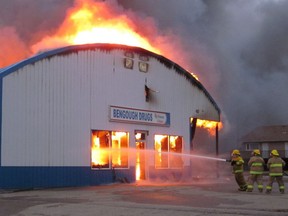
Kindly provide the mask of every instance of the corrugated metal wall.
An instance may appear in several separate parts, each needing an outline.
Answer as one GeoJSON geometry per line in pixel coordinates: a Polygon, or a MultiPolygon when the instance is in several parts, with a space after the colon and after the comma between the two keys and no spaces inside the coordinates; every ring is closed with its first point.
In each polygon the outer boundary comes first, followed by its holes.
{"type": "Polygon", "coordinates": [[[90,166],[90,135],[91,129],[119,130],[124,129],[131,132],[135,129],[148,129],[152,134],[159,133],[182,135],[187,143],[189,139],[189,131],[188,127],[189,117],[197,115],[213,120],[218,120],[219,114],[211,102],[199,88],[193,85],[183,76],[161,63],[156,58],[150,58],[148,73],[138,72],[138,53],[134,58],[134,70],[123,68],[124,50],[119,49],[108,52],[97,50],[84,50],[62,55],[56,55],[25,66],[3,78],[2,107],[2,117],[1,166],[90,166]],[[108,111],[110,105],[120,106],[157,111],[169,112],[171,116],[171,127],[161,127],[142,125],[136,125],[109,122],[108,111]],[[146,82],[149,88],[153,89],[151,102],[146,103],[144,93],[144,86],[146,82]],[[200,114],[196,114],[196,110],[201,110],[200,114]]]}

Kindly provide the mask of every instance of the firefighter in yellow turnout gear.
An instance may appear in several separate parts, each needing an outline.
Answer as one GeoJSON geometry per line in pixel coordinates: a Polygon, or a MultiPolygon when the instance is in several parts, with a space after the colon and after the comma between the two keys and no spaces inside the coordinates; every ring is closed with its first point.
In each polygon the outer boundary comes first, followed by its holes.
{"type": "Polygon", "coordinates": [[[269,178],[268,183],[266,187],[266,193],[271,193],[274,180],[276,179],[276,180],[278,184],[280,193],[284,193],[285,189],[285,188],[283,180],[283,167],[285,166],[285,162],[280,156],[279,158],[279,154],[277,150],[272,150],[270,154],[271,158],[268,160],[267,165],[267,166],[269,170],[269,178]]]}
{"type": "Polygon", "coordinates": [[[263,192],[263,174],[265,162],[263,158],[261,156],[260,150],[256,149],[252,151],[252,156],[248,162],[248,166],[250,167],[250,175],[248,179],[247,193],[248,192],[252,192],[254,187],[254,183],[256,182],[257,183],[259,192],[263,192]]]}
{"type": "Polygon", "coordinates": [[[236,149],[235,151],[234,149],[231,155],[231,165],[233,168],[233,173],[235,177],[235,179],[239,187],[238,191],[245,191],[247,190],[247,186],[243,173],[244,169],[243,167],[244,161],[240,155],[240,151],[236,149]]]}

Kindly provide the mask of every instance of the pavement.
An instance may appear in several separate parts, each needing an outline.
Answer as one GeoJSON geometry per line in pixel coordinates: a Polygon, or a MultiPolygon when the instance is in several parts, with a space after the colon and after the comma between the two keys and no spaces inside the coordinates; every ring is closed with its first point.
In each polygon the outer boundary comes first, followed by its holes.
{"type": "MultiPolygon", "coordinates": [[[[257,189],[252,192],[239,192],[233,176],[222,178],[212,178],[208,179],[196,178],[191,182],[179,183],[163,183],[140,182],[128,184],[122,183],[89,187],[62,188],[25,190],[21,191],[0,191],[0,216],[7,216],[93,216],[97,215],[114,216],[138,216],[142,215],[185,216],[219,215],[224,216],[258,215],[265,216],[276,216],[288,215],[288,193],[284,194],[279,194],[277,182],[273,183],[273,189],[271,194],[259,193],[257,189]]],[[[287,189],[288,179],[285,179],[285,184],[287,189]]]]}

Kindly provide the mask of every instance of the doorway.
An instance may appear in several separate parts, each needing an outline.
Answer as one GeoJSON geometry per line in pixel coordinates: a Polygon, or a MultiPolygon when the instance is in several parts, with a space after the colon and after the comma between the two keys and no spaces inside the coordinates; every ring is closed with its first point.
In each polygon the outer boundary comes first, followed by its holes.
{"type": "Polygon", "coordinates": [[[146,178],[145,161],[146,153],[145,155],[146,143],[147,139],[148,131],[135,131],[135,137],[136,155],[136,181],[141,180],[145,180],[146,178]]]}

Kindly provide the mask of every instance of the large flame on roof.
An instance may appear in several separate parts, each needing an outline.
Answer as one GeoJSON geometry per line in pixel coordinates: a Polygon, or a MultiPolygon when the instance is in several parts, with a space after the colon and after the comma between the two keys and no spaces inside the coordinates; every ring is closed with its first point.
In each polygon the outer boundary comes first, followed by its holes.
{"type": "MultiPolygon", "coordinates": [[[[32,51],[35,53],[45,50],[70,45],[96,43],[102,43],[121,44],[143,48],[158,54],[164,55],[169,58],[174,59],[179,59],[179,54],[170,43],[164,43],[163,37],[159,36],[155,39],[154,34],[152,37],[151,30],[155,35],[155,24],[149,19],[143,21],[141,18],[135,16],[132,12],[126,11],[118,6],[117,2],[112,0],[103,2],[104,1],[82,0],[75,0],[75,6],[69,10],[63,22],[55,33],[51,36],[46,37],[32,47],[32,51]]],[[[214,136],[217,123],[198,119],[197,126],[208,129],[209,132],[214,136]]],[[[190,73],[198,80],[198,78],[191,71],[190,73]]]]}
{"type": "Polygon", "coordinates": [[[115,4],[105,2],[94,2],[91,0],[78,0],[73,8],[69,10],[63,23],[54,35],[46,37],[41,41],[33,46],[32,49],[35,53],[48,48],[48,49],[70,44],[79,44],[100,43],[123,44],[131,46],[141,47],[156,53],[161,54],[160,50],[152,46],[146,37],[142,35],[138,32],[137,25],[124,13],[119,14],[115,9],[115,4]]]}

